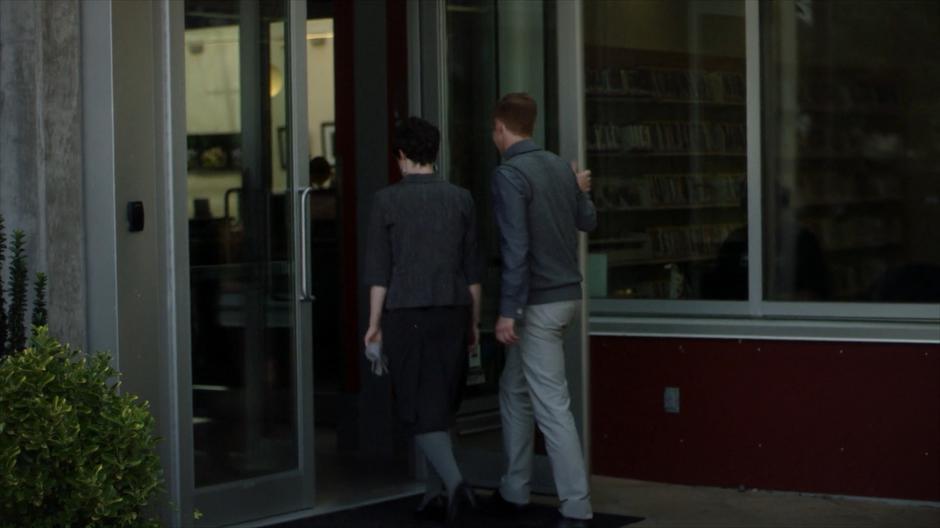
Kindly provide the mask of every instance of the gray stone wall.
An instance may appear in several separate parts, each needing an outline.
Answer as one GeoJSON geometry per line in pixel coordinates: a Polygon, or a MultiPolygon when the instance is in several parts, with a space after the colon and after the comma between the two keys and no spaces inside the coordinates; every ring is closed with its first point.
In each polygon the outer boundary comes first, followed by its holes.
{"type": "Polygon", "coordinates": [[[80,42],[79,2],[64,0],[2,0],[0,4],[0,207],[10,232],[14,228],[26,231],[30,272],[43,271],[49,275],[48,304],[50,326],[54,336],[78,346],[85,345],[85,268],[81,157],[80,42]]]}

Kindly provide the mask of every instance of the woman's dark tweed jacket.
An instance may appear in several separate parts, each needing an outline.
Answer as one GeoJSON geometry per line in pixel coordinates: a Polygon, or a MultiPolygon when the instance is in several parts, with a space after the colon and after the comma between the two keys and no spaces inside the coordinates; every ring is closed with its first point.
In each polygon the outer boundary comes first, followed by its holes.
{"type": "Polygon", "coordinates": [[[477,243],[475,209],[473,199],[467,190],[444,181],[435,174],[409,174],[400,182],[380,190],[374,197],[369,228],[364,280],[367,286],[388,287],[385,306],[388,310],[440,306],[467,306],[472,302],[467,286],[480,282],[482,272],[477,243]]]}

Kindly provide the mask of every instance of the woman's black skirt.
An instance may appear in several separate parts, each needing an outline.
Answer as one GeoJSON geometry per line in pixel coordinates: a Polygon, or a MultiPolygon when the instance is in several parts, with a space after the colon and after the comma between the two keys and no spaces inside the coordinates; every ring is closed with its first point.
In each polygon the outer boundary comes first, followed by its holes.
{"type": "Polygon", "coordinates": [[[435,307],[391,310],[385,313],[382,320],[383,350],[387,357],[395,395],[397,412],[404,425],[415,434],[446,430],[453,426],[465,383],[468,363],[468,333],[471,322],[469,306],[435,307]]]}

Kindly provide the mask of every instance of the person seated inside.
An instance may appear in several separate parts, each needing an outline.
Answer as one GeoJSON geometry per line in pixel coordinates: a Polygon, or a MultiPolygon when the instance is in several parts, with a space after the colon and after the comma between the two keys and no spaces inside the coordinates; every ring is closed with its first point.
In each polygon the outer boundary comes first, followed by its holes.
{"type": "Polygon", "coordinates": [[[327,159],[321,156],[318,156],[311,159],[309,163],[309,170],[311,181],[311,185],[314,190],[325,190],[332,189],[334,185],[334,172],[333,168],[327,159]]]}
{"type": "MultiPolygon", "coordinates": [[[[337,201],[334,170],[330,163],[323,156],[318,156],[311,159],[309,163],[309,174],[312,188],[314,192],[311,198],[311,216],[314,221],[328,221],[333,225],[337,217],[337,201]]],[[[314,236],[323,231],[315,227],[314,236]]]]}

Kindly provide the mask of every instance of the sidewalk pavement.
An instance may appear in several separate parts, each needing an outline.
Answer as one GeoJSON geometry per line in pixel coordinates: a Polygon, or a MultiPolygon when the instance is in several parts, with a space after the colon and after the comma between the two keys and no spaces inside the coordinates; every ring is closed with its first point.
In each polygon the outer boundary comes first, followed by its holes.
{"type": "MultiPolygon", "coordinates": [[[[920,503],[901,501],[809,495],[792,492],[778,492],[755,490],[740,491],[731,489],[675,485],[595,476],[592,480],[592,495],[595,511],[642,517],[646,519],[629,527],[737,528],[940,528],[940,503],[920,503]]],[[[553,498],[541,497],[535,500],[551,502],[553,498]]]]}

